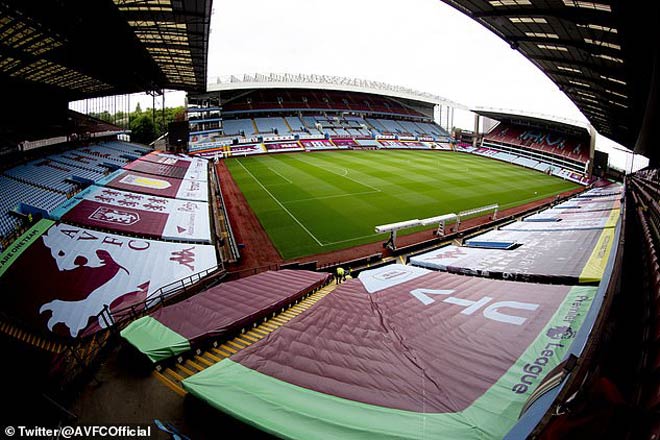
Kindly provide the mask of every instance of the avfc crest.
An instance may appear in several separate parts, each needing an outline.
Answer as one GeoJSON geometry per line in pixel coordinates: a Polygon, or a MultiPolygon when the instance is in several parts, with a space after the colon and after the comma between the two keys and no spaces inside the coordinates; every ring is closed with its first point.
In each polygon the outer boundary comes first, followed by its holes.
{"type": "Polygon", "coordinates": [[[137,223],[141,220],[139,214],[136,212],[129,211],[116,208],[100,207],[89,216],[89,219],[107,223],[125,225],[129,226],[137,223]]]}
{"type": "Polygon", "coordinates": [[[547,336],[553,339],[569,339],[574,337],[576,333],[570,326],[556,326],[551,328],[546,332],[547,336]]]}

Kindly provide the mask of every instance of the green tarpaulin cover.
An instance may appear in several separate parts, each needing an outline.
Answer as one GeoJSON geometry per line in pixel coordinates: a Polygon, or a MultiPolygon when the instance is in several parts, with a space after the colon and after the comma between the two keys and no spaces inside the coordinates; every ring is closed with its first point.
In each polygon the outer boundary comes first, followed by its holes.
{"type": "Polygon", "coordinates": [[[152,317],[147,316],[134,321],[121,332],[121,336],[143,353],[153,362],[157,362],[177,355],[190,349],[189,341],[184,337],[162,324],[152,317]]]}

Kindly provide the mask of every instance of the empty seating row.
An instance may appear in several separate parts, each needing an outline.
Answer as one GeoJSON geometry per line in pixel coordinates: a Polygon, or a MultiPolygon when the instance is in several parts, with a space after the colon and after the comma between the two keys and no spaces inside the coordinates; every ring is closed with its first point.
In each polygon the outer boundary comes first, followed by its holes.
{"type": "Polygon", "coordinates": [[[101,145],[121,152],[121,153],[133,156],[140,156],[147,153],[151,150],[144,146],[127,142],[121,141],[104,141],[101,145]]]}
{"type": "Polygon", "coordinates": [[[635,203],[635,213],[639,227],[640,252],[638,256],[643,278],[641,283],[642,291],[642,301],[644,313],[641,321],[643,334],[640,376],[642,379],[639,384],[637,397],[640,408],[646,410],[648,415],[648,423],[653,433],[645,438],[657,438],[657,433],[660,429],[660,417],[658,416],[660,407],[660,378],[658,374],[660,363],[660,252],[660,205],[658,196],[660,192],[659,169],[648,169],[640,171],[629,177],[628,184],[628,190],[631,198],[635,203]]]}
{"type": "Polygon", "coordinates": [[[68,195],[76,189],[76,185],[70,181],[74,174],[71,168],[61,164],[47,160],[39,160],[5,170],[4,174],[17,180],[26,183],[41,187],[45,189],[51,189],[68,195]]]}
{"type": "Polygon", "coordinates": [[[280,117],[274,117],[270,118],[255,118],[254,120],[258,130],[259,134],[269,134],[290,135],[291,133],[284,120],[280,117]]]}
{"type": "Polygon", "coordinates": [[[88,170],[101,176],[94,179],[95,180],[105,175],[109,171],[108,167],[103,165],[103,160],[95,156],[81,154],[73,151],[63,153],[50,155],[47,159],[72,167],[74,167],[78,170],[88,170]]]}
{"type": "Polygon", "coordinates": [[[125,165],[132,160],[140,156],[136,154],[128,155],[126,153],[98,144],[100,145],[95,145],[81,148],[77,150],[79,153],[86,154],[101,158],[105,162],[117,165],[121,167],[125,165]]]}
{"type": "Polygon", "coordinates": [[[42,159],[37,160],[5,170],[0,177],[0,192],[3,196],[0,201],[0,239],[5,239],[19,228],[21,221],[17,214],[9,213],[21,203],[49,213],[75,193],[85,181],[94,182],[106,176],[110,170],[126,165],[132,157],[138,157],[151,150],[146,147],[126,142],[110,141],[98,145],[86,146],[78,149],[50,155],[42,159]]]}
{"type": "Polygon", "coordinates": [[[16,208],[20,202],[49,212],[63,202],[68,198],[63,194],[45,190],[4,176],[0,176],[0,193],[4,195],[0,199],[0,236],[4,237],[14,231],[20,225],[20,221],[9,212],[16,208]]]}

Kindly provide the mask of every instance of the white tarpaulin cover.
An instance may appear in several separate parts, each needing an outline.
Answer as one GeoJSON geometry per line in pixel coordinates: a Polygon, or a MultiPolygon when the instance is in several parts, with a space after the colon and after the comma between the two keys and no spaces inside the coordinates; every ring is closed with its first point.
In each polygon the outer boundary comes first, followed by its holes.
{"type": "Polygon", "coordinates": [[[80,225],[139,235],[151,238],[159,238],[204,243],[211,243],[210,218],[208,203],[146,195],[103,187],[91,186],[63,205],[63,210],[54,214],[55,218],[80,225]]]}
{"type": "Polygon", "coordinates": [[[152,295],[160,288],[176,281],[217,266],[216,254],[213,246],[155,241],[109,234],[61,223],[48,227],[52,223],[44,220],[24,235],[30,236],[31,244],[15,254],[4,254],[0,289],[3,293],[2,303],[4,311],[36,327],[50,330],[63,335],[74,337],[94,331],[105,324],[95,319],[105,306],[116,309],[140,302],[152,295]]]}

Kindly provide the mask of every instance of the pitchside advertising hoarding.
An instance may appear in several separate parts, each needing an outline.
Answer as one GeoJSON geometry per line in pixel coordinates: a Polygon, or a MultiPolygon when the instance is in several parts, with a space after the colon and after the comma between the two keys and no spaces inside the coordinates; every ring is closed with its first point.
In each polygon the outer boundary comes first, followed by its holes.
{"type": "Polygon", "coordinates": [[[400,265],[391,265],[361,273],[358,279],[349,281],[311,309],[263,340],[182,382],[187,391],[213,406],[268,431],[289,438],[312,438],[320,432],[334,438],[359,438],[376,427],[382,438],[458,438],[465,439],[502,438],[517,421],[523,404],[545,375],[560,363],[581,326],[598,288],[587,286],[538,285],[454,275],[400,265]]]}
{"type": "Polygon", "coordinates": [[[143,301],[165,285],[218,266],[214,246],[153,241],[104,233],[62,223],[41,220],[0,256],[0,289],[3,293],[0,302],[3,311],[38,330],[49,331],[65,336],[74,337],[90,333],[105,325],[96,318],[106,305],[112,310],[143,301]]]}
{"type": "Polygon", "coordinates": [[[308,140],[300,140],[300,144],[306,149],[310,150],[319,149],[335,149],[337,148],[333,143],[328,140],[312,140],[306,139],[308,140]]]}
{"type": "Polygon", "coordinates": [[[91,186],[68,201],[52,213],[51,217],[55,220],[61,220],[79,225],[135,234],[151,238],[160,238],[192,242],[211,243],[210,216],[208,203],[166,198],[146,195],[103,187],[91,186]]]}
{"type": "Polygon", "coordinates": [[[301,151],[305,149],[296,142],[291,142],[289,143],[272,143],[264,144],[268,151],[301,151]]]}

